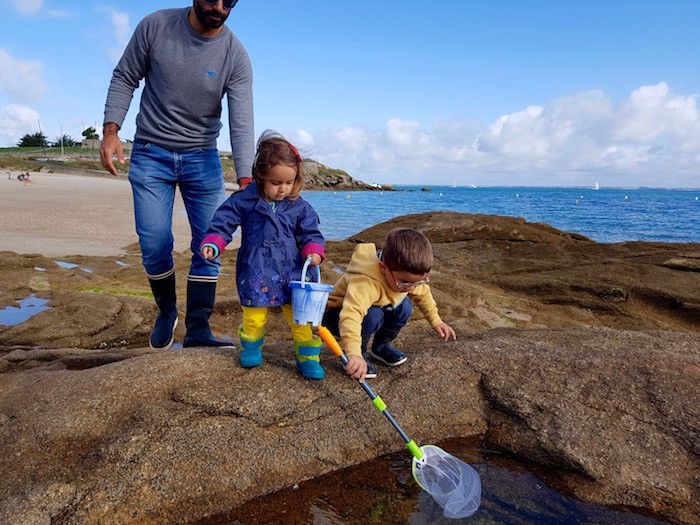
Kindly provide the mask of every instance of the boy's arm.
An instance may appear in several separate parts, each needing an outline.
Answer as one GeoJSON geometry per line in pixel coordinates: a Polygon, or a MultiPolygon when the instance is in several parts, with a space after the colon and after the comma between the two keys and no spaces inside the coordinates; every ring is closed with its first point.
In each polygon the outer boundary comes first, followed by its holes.
{"type": "Polygon", "coordinates": [[[453,328],[446,323],[442,321],[438,313],[438,308],[431,291],[429,285],[421,285],[410,293],[411,298],[419,308],[437,334],[446,342],[451,338],[456,340],[456,334],[453,328]]]}
{"type": "Polygon", "coordinates": [[[421,284],[408,294],[411,299],[416,305],[429,323],[432,328],[444,323],[443,322],[439,315],[437,305],[429,286],[425,284],[421,284]]]}
{"type": "Polygon", "coordinates": [[[361,335],[362,323],[369,309],[380,296],[380,292],[376,288],[377,284],[372,280],[368,279],[364,280],[354,279],[353,282],[348,283],[343,301],[339,318],[339,330],[341,338],[341,343],[347,356],[362,356],[362,340],[361,335]]]}

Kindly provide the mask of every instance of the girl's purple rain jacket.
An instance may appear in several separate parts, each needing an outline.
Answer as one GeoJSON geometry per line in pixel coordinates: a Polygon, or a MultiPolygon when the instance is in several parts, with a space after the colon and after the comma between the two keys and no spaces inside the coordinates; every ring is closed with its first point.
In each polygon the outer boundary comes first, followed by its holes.
{"type": "Polygon", "coordinates": [[[300,197],[294,201],[284,200],[277,203],[275,211],[258,193],[254,181],[242,191],[231,195],[218,209],[200,246],[207,244],[217,246],[219,255],[231,240],[236,229],[240,225],[242,238],[236,264],[236,284],[242,306],[258,307],[277,306],[291,303],[289,281],[301,281],[301,270],[305,259],[309,254],[317,253],[325,260],[324,246],[325,240],[319,229],[319,218],[312,206],[300,197]]]}

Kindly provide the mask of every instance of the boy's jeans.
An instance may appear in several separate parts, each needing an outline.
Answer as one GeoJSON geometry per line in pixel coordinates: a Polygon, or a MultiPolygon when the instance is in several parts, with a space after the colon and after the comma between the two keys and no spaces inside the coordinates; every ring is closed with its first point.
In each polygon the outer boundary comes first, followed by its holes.
{"type": "MultiPolygon", "coordinates": [[[[361,336],[363,341],[369,341],[372,335],[381,329],[392,332],[394,331],[398,333],[407,323],[412,313],[412,303],[407,297],[395,308],[374,306],[370,307],[362,322],[362,331],[361,336]]],[[[339,315],[342,308],[330,308],[324,315],[323,323],[334,335],[339,336],[339,315]]],[[[368,349],[363,348],[363,352],[368,349]]]]}
{"type": "Polygon", "coordinates": [[[143,265],[149,277],[156,278],[170,271],[174,265],[172,255],[173,244],[172,217],[176,184],[180,189],[192,232],[191,247],[192,253],[190,275],[212,277],[218,277],[219,260],[208,261],[200,255],[199,245],[207,230],[214,213],[225,198],[224,183],[217,149],[172,152],[138,139],[133,145],[130,161],[129,180],[132,186],[136,231],[139,237],[143,265]]]}

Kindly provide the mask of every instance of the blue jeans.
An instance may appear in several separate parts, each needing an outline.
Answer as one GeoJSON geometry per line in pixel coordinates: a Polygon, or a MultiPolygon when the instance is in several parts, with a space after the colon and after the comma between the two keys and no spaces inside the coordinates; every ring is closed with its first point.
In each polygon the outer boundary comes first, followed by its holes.
{"type": "Polygon", "coordinates": [[[190,225],[192,237],[190,246],[193,253],[189,274],[195,276],[218,277],[219,260],[206,260],[199,254],[199,246],[208,228],[213,215],[225,198],[225,189],[222,171],[217,149],[180,152],[167,150],[150,143],[138,140],[134,142],[130,159],[129,180],[132,187],[136,230],[142,255],[142,263],[149,277],[154,279],[170,271],[174,266],[172,255],[173,246],[172,219],[176,185],[179,186],[190,225]]]}
{"type": "MultiPolygon", "coordinates": [[[[362,321],[361,336],[363,342],[368,342],[372,335],[382,330],[385,332],[397,334],[408,322],[412,313],[412,303],[407,297],[395,308],[387,307],[371,306],[362,321]]],[[[341,308],[330,308],[324,313],[323,325],[336,336],[339,336],[339,317],[341,308]]],[[[363,348],[363,353],[366,349],[367,348],[363,348]]]]}

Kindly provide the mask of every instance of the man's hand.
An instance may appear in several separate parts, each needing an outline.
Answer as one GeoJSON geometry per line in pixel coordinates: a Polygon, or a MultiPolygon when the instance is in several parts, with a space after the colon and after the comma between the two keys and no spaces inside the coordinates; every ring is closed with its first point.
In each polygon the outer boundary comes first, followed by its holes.
{"type": "Polygon", "coordinates": [[[118,171],[114,165],[113,160],[114,155],[116,154],[118,162],[123,165],[125,163],[123,149],[117,133],[119,128],[116,123],[106,123],[103,127],[103,139],[101,144],[100,153],[101,163],[106,170],[114,176],[118,176],[118,171]]]}

